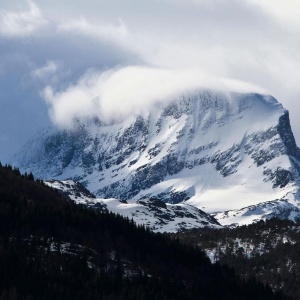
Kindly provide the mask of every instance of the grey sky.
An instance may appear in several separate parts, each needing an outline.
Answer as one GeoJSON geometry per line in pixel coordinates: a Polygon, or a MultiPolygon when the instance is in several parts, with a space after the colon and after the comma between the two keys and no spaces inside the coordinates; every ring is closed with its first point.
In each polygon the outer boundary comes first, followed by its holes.
{"type": "MultiPolygon", "coordinates": [[[[128,75],[147,81],[152,80],[154,90],[153,97],[157,98],[160,91],[167,96],[178,90],[178,82],[184,82],[186,87],[195,86],[191,75],[199,76],[203,84],[209,82],[214,78],[219,82],[221,78],[233,78],[261,87],[274,96],[290,111],[293,129],[299,145],[300,141],[300,126],[297,119],[300,106],[298,99],[300,95],[299,75],[300,71],[300,2],[296,0],[132,0],[79,0],[50,0],[20,1],[2,0],[0,6],[0,99],[2,106],[0,141],[0,154],[5,160],[9,153],[14,151],[37,129],[50,123],[48,112],[57,123],[82,110],[80,106],[89,97],[106,96],[106,103],[110,101],[104,86],[115,84],[125,85],[128,75]],[[162,86],[154,82],[153,77],[166,75],[162,80],[169,82],[168,89],[162,90],[162,86]],[[69,101],[70,93],[76,92],[84,96],[69,101]]],[[[129,110],[141,104],[141,99],[129,101],[130,97],[144,97],[139,85],[136,85],[136,94],[123,95],[125,100],[117,103],[118,107],[129,110]]],[[[95,111],[95,106],[91,105],[91,110],[95,111]]],[[[117,105],[111,101],[111,107],[117,105]]],[[[140,79],[140,86],[145,83],[140,79]]],[[[151,99],[144,99],[150,103],[151,99]]]]}

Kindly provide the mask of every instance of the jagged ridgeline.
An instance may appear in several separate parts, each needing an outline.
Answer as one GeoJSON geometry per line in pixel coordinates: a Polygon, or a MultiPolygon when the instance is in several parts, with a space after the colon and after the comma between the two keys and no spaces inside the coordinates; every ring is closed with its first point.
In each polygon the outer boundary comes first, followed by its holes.
{"type": "Polygon", "coordinates": [[[24,146],[23,150],[14,157],[14,164],[42,179],[73,179],[81,182],[94,194],[100,198],[115,198],[123,200],[136,200],[153,198],[174,204],[184,201],[201,209],[207,213],[213,213],[219,222],[224,225],[236,223],[247,224],[259,219],[274,216],[293,219],[299,215],[299,185],[300,153],[291,130],[288,113],[271,95],[224,93],[209,91],[198,91],[180,96],[173,101],[155,106],[147,114],[130,116],[123,120],[109,124],[104,124],[97,120],[84,123],[76,123],[72,130],[49,129],[42,132],[24,146]]]}
{"type": "Polygon", "coordinates": [[[32,175],[21,176],[19,170],[0,166],[0,299],[152,299],[284,299],[288,298],[278,294],[274,295],[270,288],[252,280],[246,281],[238,279],[229,268],[211,264],[208,258],[198,249],[181,245],[178,241],[153,233],[142,227],[136,227],[133,222],[112,214],[90,209],[73,203],[39,181],[34,181],[32,175]]]}

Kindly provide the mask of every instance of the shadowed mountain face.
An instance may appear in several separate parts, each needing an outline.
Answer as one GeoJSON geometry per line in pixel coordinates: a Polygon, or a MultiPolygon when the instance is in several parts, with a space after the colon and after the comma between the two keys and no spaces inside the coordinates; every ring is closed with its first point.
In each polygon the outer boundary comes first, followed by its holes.
{"type": "Polygon", "coordinates": [[[73,130],[45,130],[24,146],[23,151],[15,156],[14,163],[25,171],[32,171],[35,176],[45,179],[73,179],[81,182],[94,194],[100,198],[114,198],[125,200],[154,198],[173,204],[184,202],[200,208],[206,212],[215,214],[222,224],[241,223],[251,223],[258,218],[267,218],[272,211],[252,208],[275,199],[283,209],[276,215],[280,217],[295,218],[298,214],[298,194],[300,162],[300,151],[296,144],[291,130],[288,113],[273,97],[254,94],[227,94],[200,91],[184,95],[167,104],[154,106],[148,114],[131,116],[124,120],[107,125],[97,121],[75,124],[73,130]],[[247,209],[236,218],[231,217],[242,209],[247,209]],[[287,211],[283,203],[288,203],[287,211]]]}

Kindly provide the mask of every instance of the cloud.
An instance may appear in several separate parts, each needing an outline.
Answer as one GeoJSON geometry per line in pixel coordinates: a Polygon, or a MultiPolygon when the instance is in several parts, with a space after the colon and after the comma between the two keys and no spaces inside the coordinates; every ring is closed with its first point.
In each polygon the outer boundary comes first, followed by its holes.
{"type": "Polygon", "coordinates": [[[79,80],[77,84],[68,87],[65,91],[57,92],[50,86],[46,87],[43,92],[43,96],[49,105],[51,118],[59,127],[71,126],[74,119],[83,119],[94,117],[98,118],[105,122],[121,119],[131,114],[136,114],[147,112],[154,104],[168,101],[178,97],[184,93],[200,89],[206,89],[219,90],[223,92],[258,92],[265,93],[266,91],[256,86],[236,80],[214,77],[197,70],[174,70],[160,69],[138,66],[132,66],[119,69],[106,71],[102,73],[88,72],[79,80]]]}
{"type": "MultiPolygon", "coordinates": [[[[230,81],[236,80],[263,87],[290,110],[293,129],[300,142],[300,126],[298,120],[300,92],[298,79],[300,72],[300,18],[300,7],[297,0],[154,0],[150,1],[128,0],[55,0],[47,1],[41,0],[27,1],[27,7],[20,8],[21,1],[1,0],[0,25],[0,96],[2,106],[7,113],[0,118],[0,126],[5,135],[18,141],[32,134],[34,129],[44,126],[44,119],[50,122],[47,110],[55,124],[70,123],[73,116],[85,118],[90,114],[104,117],[118,116],[133,111],[141,111],[157,99],[166,99],[186,89],[198,86],[200,82],[222,88],[230,81]],[[27,126],[16,126],[15,132],[10,132],[13,125],[13,119],[27,126]],[[36,119],[38,112],[42,117],[36,119]],[[44,96],[48,100],[45,106],[44,96]]],[[[5,146],[11,152],[9,141],[5,146]]]]}
{"type": "Polygon", "coordinates": [[[262,8],[266,13],[271,15],[275,18],[281,20],[282,22],[286,22],[291,25],[294,23],[296,23],[300,24],[299,14],[300,8],[300,4],[298,0],[287,0],[283,1],[279,0],[263,0],[265,1],[257,0],[247,0],[251,3],[253,3],[262,8]]]}
{"type": "Polygon", "coordinates": [[[40,10],[33,1],[27,1],[29,6],[29,10],[21,12],[7,11],[0,11],[0,35],[7,37],[24,37],[29,36],[32,34],[42,26],[45,25],[46,21],[43,16],[40,10]]]}
{"type": "Polygon", "coordinates": [[[80,16],[80,19],[73,20],[66,22],[64,22],[58,25],[58,30],[68,32],[85,35],[92,37],[110,41],[115,42],[118,44],[125,41],[128,37],[129,33],[124,23],[119,19],[117,25],[109,24],[108,23],[104,24],[97,24],[97,25],[90,23],[84,18],[80,16]]]}
{"type": "Polygon", "coordinates": [[[31,73],[34,78],[45,78],[51,75],[53,75],[57,72],[58,68],[58,64],[53,61],[47,61],[47,63],[43,66],[32,71],[32,73],[31,73]]]}

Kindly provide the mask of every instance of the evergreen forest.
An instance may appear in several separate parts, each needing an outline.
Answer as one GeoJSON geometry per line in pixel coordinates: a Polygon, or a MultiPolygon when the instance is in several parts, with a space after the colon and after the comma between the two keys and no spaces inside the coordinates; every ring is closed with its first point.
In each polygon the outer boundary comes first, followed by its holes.
{"type": "Polygon", "coordinates": [[[195,230],[183,232],[172,235],[175,239],[179,239],[186,244],[198,247],[206,252],[210,258],[212,262],[216,262],[234,269],[243,279],[255,277],[259,281],[272,287],[273,291],[280,291],[296,299],[300,299],[300,222],[295,222],[288,220],[273,219],[262,221],[246,226],[241,226],[234,228],[226,228],[219,230],[195,230]]]}
{"type": "Polygon", "coordinates": [[[264,299],[292,299],[280,293],[274,293],[268,285],[260,282],[255,277],[239,278],[233,269],[223,264],[212,264],[205,254],[197,247],[180,242],[178,238],[153,233],[143,227],[135,225],[133,221],[111,213],[92,210],[74,203],[43,184],[41,180],[35,180],[32,174],[21,174],[18,169],[7,166],[0,166],[0,300],[27,299],[138,299],[187,299],[231,299],[264,299]]]}

